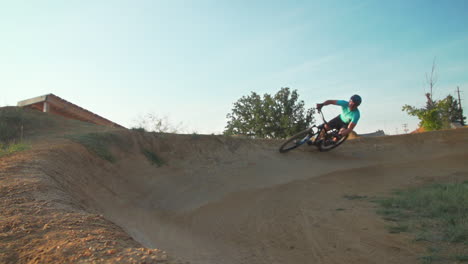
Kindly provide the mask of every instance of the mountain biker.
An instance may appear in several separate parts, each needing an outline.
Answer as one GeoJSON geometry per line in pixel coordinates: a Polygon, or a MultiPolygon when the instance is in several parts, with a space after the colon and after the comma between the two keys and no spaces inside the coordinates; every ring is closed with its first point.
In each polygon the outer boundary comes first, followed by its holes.
{"type": "Polygon", "coordinates": [[[356,126],[360,117],[360,112],[358,108],[362,101],[361,97],[356,94],[351,97],[349,101],[341,100],[326,100],[325,102],[316,105],[317,110],[321,111],[322,106],[333,104],[334,105],[338,105],[342,107],[342,113],[330,121],[325,126],[325,130],[328,131],[334,128],[339,130],[339,135],[342,136],[348,135],[356,126]]]}

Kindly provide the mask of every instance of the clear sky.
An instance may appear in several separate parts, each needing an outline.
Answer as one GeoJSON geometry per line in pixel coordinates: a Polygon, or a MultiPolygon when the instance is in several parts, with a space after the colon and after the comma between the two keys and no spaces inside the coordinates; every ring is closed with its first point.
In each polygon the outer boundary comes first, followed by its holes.
{"type": "MultiPolygon", "coordinates": [[[[296,89],[308,108],[327,99],[347,99],[356,92],[362,96],[361,119],[355,130],[359,133],[367,133],[382,129],[388,134],[403,133],[403,123],[411,130],[417,127],[418,120],[401,111],[404,104],[422,107],[425,103],[424,93],[428,91],[425,74],[430,72],[434,57],[436,61],[437,81],[433,96],[440,100],[460,87],[465,116],[468,112],[468,1],[464,0],[331,1],[195,0],[190,1],[168,0],[72,0],[12,1],[2,0],[0,4],[0,106],[14,105],[21,100],[52,93],[104,117],[130,128],[139,116],[149,113],[168,117],[171,123],[182,123],[187,133],[221,133],[227,124],[226,116],[238,99],[253,92],[275,94],[282,86],[296,89]]],[[[339,113],[339,107],[327,106],[323,112],[330,118],[339,113]]]]}

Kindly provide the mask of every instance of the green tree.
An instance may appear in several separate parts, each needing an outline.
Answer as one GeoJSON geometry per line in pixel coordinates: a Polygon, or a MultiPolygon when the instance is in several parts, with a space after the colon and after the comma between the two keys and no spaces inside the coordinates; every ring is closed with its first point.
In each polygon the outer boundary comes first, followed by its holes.
{"type": "Polygon", "coordinates": [[[312,108],[305,110],[303,100],[299,101],[299,96],[296,90],[291,91],[288,87],[280,89],[273,97],[269,94],[264,94],[262,98],[259,94],[252,92],[250,96],[244,96],[235,102],[231,113],[227,114],[228,122],[224,134],[227,135],[242,135],[261,138],[285,138],[305,129],[313,124],[314,120],[313,115],[316,109],[312,108]]]}
{"type": "Polygon", "coordinates": [[[459,103],[453,96],[449,95],[446,98],[438,102],[438,107],[440,108],[441,118],[444,122],[450,122],[448,123],[456,122],[461,124],[464,125],[466,117],[463,116],[463,113],[459,103]]]}
{"type": "Polygon", "coordinates": [[[428,100],[425,108],[417,108],[413,106],[407,105],[403,105],[402,111],[406,111],[409,115],[418,117],[420,121],[420,126],[428,131],[444,129],[450,128],[450,124],[453,122],[458,122],[464,125],[464,120],[467,118],[463,116],[462,110],[459,106],[458,102],[450,94],[445,98],[441,100],[433,100],[429,94],[425,94],[428,100]]]}

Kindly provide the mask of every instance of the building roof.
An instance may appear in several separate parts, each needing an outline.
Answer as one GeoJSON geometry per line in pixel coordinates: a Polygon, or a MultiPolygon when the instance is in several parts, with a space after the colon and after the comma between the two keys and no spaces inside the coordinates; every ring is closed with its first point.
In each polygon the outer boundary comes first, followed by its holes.
{"type": "Polygon", "coordinates": [[[68,118],[92,123],[94,124],[108,126],[112,127],[125,128],[118,124],[98,115],[91,112],[81,107],[63,99],[53,94],[48,94],[42,96],[36,97],[18,102],[17,106],[30,108],[45,112],[48,112],[68,118]]]}

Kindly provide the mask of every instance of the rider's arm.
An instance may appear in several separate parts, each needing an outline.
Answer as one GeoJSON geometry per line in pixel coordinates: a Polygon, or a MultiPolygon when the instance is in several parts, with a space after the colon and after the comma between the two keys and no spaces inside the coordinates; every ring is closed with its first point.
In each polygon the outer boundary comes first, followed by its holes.
{"type": "Polygon", "coordinates": [[[327,100],[321,104],[325,105],[329,105],[332,104],[336,105],[337,104],[337,100],[327,100]]]}
{"type": "Polygon", "coordinates": [[[320,104],[316,104],[318,105],[316,106],[319,111],[323,106],[332,104],[336,105],[337,104],[337,100],[328,100],[324,101],[324,102],[320,104]]]}
{"type": "Polygon", "coordinates": [[[348,128],[342,130],[338,133],[344,136],[350,133],[355,128],[356,124],[351,122],[350,124],[349,122],[348,128]]]}

